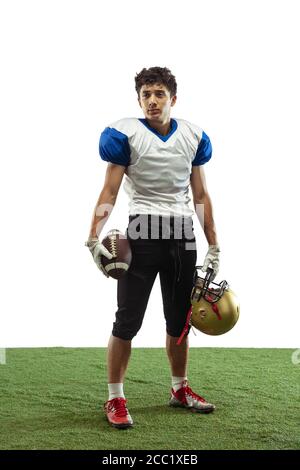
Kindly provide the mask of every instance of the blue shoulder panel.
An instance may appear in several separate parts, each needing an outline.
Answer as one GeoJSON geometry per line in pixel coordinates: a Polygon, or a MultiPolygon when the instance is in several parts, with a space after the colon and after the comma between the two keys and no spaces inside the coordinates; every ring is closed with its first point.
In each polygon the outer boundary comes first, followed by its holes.
{"type": "Polygon", "coordinates": [[[201,140],[198,147],[195,157],[192,163],[193,166],[197,166],[202,165],[209,161],[212,155],[212,148],[210,140],[206,133],[203,131],[201,140]]]}
{"type": "Polygon", "coordinates": [[[107,127],[102,133],[100,137],[99,148],[99,152],[102,160],[112,163],[121,165],[128,166],[130,162],[130,149],[128,141],[128,137],[124,134],[116,129],[107,127]]]}

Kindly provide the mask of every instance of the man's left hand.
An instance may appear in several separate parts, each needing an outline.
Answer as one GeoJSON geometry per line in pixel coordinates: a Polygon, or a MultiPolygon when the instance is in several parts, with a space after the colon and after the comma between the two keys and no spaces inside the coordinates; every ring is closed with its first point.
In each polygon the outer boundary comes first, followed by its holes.
{"type": "Polygon", "coordinates": [[[210,280],[213,281],[217,275],[219,270],[219,259],[220,249],[219,245],[209,245],[209,248],[203,263],[202,271],[206,273],[208,266],[209,268],[210,264],[213,270],[213,273],[210,280]]]}

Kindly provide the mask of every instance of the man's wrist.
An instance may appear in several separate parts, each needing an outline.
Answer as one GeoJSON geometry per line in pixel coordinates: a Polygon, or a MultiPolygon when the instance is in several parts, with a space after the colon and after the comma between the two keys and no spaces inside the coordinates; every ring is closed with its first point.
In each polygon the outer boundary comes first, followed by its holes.
{"type": "Polygon", "coordinates": [[[87,241],[85,242],[85,246],[89,247],[89,248],[99,241],[98,237],[89,237],[87,241]]]}
{"type": "Polygon", "coordinates": [[[211,248],[217,251],[220,251],[220,247],[218,243],[214,244],[209,244],[209,248],[211,248]]]}

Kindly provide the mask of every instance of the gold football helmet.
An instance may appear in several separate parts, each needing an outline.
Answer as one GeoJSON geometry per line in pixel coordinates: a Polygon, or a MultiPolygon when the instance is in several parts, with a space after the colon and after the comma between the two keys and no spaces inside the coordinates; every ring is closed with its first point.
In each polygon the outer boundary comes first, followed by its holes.
{"type": "Polygon", "coordinates": [[[200,331],[209,335],[221,335],[231,330],[238,320],[240,308],[238,300],[235,294],[229,287],[228,283],[225,280],[218,284],[210,281],[214,271],[208,267],[205,278],[198,276],[198,270],[203,266],[196,266],[194,281],[194,286],[192,290],[191,297],[192,312],[191,315],[191,324],[200,331]]]}

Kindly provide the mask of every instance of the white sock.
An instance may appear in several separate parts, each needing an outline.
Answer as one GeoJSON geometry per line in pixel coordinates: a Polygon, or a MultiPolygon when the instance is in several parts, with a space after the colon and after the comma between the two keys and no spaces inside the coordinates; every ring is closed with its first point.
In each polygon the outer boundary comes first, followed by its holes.
{"type": "Polygon", "coordinates": [[[187,377],[180,377],[172,376],[172,389],[173,387],[174,391],[178,391],[181,387],[182,389],[182,382],[186,381],[187,379],[187,377]]]}
{"type": "Polygon", "coordinates": [[[125,398],[123,390],[123,383],[109,383],[108,386],[109,396],[109,400],[120,397],[125,398]]]}

